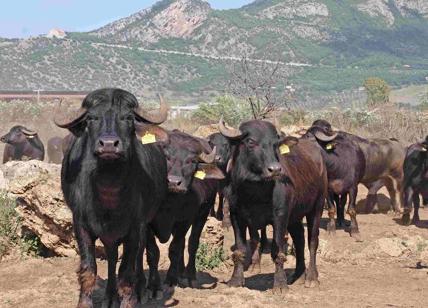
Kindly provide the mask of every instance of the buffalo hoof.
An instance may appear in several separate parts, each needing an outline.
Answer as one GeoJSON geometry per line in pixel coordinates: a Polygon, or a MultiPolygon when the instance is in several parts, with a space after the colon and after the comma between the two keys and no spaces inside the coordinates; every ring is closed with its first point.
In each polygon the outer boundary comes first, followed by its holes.
{"type": "Polygon", "coordinates": [[[77,306],[77,308],[93,308],[92,298],[86,296],[85,297],[81,297],[77,306]]]}
{"type": "Polygon", "coordinates": [[[418,216],[413,216],[412,223],[412,224],[417,225],[420,223],[420,220],[418,216]]]}
{"type": "Polygon", "coordinates": [[[319,283],[320,284],[318,280],[305,280],[305,282],[304,286],[307,288],[314,288],[319,287],[319,283]]]}
{"type": "Polygon", "coordinates": [[[285,280],[278,281],[276,281],[275,280],[274,285],[272,290],[273,294],[286,294],[289,290],[287,283],[285,280]]]}
{"type": "Polygon", "coordinates": [[[351,230],[350,235],[356,242],[363,242],[362,237],[361,239],[361,235],[359,231],[352,231],[351,230]]]}
{"type": "Polygon", "coordinates": [[[336,226],[334,222],[329,222],[327,226],[327,231],[329,236],[330,235],[332,236],[336,234],[336,226]]]}
{"type": "Polygon", "coordinates": [[[410,213],[404,213],[402,216],[402,224],[407,226],[410,225],[410,213]]]}
{"type": "Polygon", "coordinates": [[[305,282],[305,277],[304,272],[305,274],[305,269],[301,270],[299,270],[294,272],[292,275],[288,276],[287,277],[287,283],[288,285],[295,284],[304,284],[305,282]]]}
{"type": "Polygon", "coordinates": [[[156,300],[162,300],[163,298],[164,291],[161,289],[157,289],[155,290],[151,290],[149,293],[149,299],[156,300]]]}
{"type": "Polygon", "coordinates": [[[132,308],[137,307],[138,301],[137,296],[133,295],[129,295],[129,296],[124,297],[121,302],[120,307],[121,308],[132,308]]]}
{"type": "Polygon", "coordinates": [[[232,277],[227,283],[228,286],[231,287],[244,287],[245,281],[243,277],[241,278],[232,277]]]}

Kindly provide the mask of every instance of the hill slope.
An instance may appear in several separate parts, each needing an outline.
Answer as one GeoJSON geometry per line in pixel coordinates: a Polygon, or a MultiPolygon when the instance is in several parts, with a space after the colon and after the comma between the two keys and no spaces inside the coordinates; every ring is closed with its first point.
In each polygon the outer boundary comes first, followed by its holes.
{"type": "Polygon", "coordinates": [[[387,79],[391,84],[422,83],[428,74],[428,2],[416,0],[258,0],[239,9],[227,10],[213,10],[204,0],[162,0],[152,7],[88,33],[68,33],[67,38],[62,40],[41,37],[24,40],[0,40],[0,89],[31,89],[35,88],[89,90],[97,87],[113,85],[122,87],[138,93],[154,90],[167,91],[175,95],[205,96],[224,90],[227,71],[233,64],[231,57],[247,57],[287,62],[309,63],[311,67],[282,67],[293,75],[289,78],[299,89],[301,94],[320,94],[347,89],[361,85],[365,77],[375,75],[387,79]]]}

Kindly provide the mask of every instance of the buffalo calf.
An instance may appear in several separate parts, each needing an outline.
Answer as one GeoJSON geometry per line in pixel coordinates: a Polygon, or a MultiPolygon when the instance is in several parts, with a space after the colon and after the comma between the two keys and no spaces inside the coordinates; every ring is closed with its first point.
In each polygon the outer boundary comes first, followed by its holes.
{"type": "Polygon", "coordinates": [[[23,126],[18,125],[11,128],[9,132],[5,135],[0,138],[0,141],[6,144],[4,151],[3,159],[3,163],[13,160],[27,160],[32,159],[44,161],[45,152],[43,144],[39,138],[37,132],[30,130],[23,126]]]}

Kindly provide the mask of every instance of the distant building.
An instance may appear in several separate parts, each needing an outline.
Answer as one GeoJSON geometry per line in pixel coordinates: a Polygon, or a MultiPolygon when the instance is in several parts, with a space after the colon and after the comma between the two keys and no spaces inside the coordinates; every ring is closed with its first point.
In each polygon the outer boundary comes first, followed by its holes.
{"type": "Polygon", "coordinates": [[[53,29],[52,28],[46,36],[48,38],[55,38],[62,39],[66,37],[66,34],[64,30],[56,28],[53,29]]]}

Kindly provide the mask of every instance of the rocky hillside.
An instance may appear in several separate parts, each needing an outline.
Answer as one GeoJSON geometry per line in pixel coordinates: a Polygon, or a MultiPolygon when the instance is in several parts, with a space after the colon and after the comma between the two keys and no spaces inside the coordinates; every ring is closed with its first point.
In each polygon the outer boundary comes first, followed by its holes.
{"type": "Polygon", "coordinates": [[[428,75],[428,2],[420,0],[258,0],[239,9],[227,10],[213,10],[207,2],[199,0],[162,0],[152,7],[88,33],[68,33],[65,39],[50,39],[41,37],[24,40],[0,40],[0,89],[54,89],[89,90],[97,87],[113,85],[123,87],[139,94],[161,91],[178,98],[182,96],[207,97],[224,89],[228,68],[233,67],[234,59],[246,55],[251,58],[311,64],[309,67],[282,67],[291,74],[290,78],[301,94],[320,94],[358,87],[366,77],[374,75],[387,79],[391,84],[422,83],[428,75]]]}

